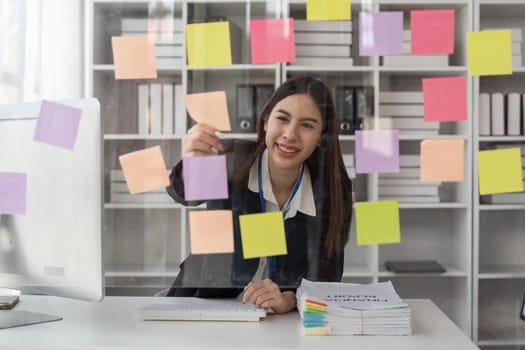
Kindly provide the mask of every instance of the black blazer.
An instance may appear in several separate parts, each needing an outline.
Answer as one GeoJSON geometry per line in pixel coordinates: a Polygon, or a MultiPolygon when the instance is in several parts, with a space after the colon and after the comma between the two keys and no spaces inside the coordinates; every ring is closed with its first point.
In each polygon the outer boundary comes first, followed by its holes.
{"type": "MultiPolygon", "coordinates": [[[[259,265],[259,258],[249,259],[243,259],[238,216],[243,214],[262,213],[258,193],[251,192],[247,187],[240,191],[233,190],[233,186],[229,184],[230,199],[224,200],[207,201],[207,209],[229,209],[233,210],[234,236],[235,253],[191,255],[180,265],[180,271],[167,296],[226,297],[236,297],[251,280],[259,265]]],[[[342,276],[344,261],[344,248],[346,235],[341,234],[341,241],[333,255],[329,258],[323,253],[324,231],[322,227],[321,207],[323,202],[329,194],[322,192],[320,184],[312,179],[312,184],[317,216],[312,217],[299,212],[292,218],[285,220],[287,255],[277,256],[274,272],[271,277],[272,281],[279,285],[282,290],[295,290],[304,278],[315,281],[340,281],[342,276]]],[[[182,180],[182,161],[173,168],[170,177],[171,184],[167,189],[168,193],[178,202],[186,205],[195,203],[189,203],[184,200],[184,192],[182,180]]],[[[231,155],[227,155],[229,165],[239,163],[232,159],[231,155]]]]}

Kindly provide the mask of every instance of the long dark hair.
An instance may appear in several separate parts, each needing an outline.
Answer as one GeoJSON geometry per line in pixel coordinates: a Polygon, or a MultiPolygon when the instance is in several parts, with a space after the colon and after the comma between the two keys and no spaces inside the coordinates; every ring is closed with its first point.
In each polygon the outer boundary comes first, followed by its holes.
{"type": "Polygon", "coordinates": [[[252,164],[266,149],[264,124],[277,103],[288,96],[295,94],[307,94],[313,99],[322,116],[322,131],[320,144],[312,154],[305,162],[310,172],[313,184],[320,180],[321,189],[325,191],[321,214],[324,220],[322,227],[326,229],[323,249],[328,257],[332,256],[337,248],[343,249],[337,245],[347,243],[352,215],[352,184],[348,176],[342,160],[337,128],[335,108],[330,91],[324,83],[312,77],[296,77],[286,81],[273,93],[260,112],[256,123],[257,137],[257,143],[256,150],[251,161],[245,162],[246,166],[237,173],[245,184],[247,180],[247,174],[252,164]]]}

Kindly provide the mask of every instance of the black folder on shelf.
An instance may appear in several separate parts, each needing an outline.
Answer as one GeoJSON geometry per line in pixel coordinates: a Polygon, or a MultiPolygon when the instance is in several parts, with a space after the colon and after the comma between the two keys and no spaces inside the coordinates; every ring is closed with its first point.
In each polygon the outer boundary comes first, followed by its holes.
{"type": "Polygon", "coordinates": [[[389,261],[385,262],[385,266],[387,270],[398,273],[442,273],[447,272],[445,268],[435,260],[421,260],[417,261],[389,261]]]}

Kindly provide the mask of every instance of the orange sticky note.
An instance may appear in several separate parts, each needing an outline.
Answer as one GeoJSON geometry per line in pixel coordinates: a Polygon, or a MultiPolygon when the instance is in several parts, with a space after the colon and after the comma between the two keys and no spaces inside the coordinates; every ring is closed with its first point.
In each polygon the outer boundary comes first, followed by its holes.
{"type": "Polygon", "coordinates": [[[217,92],[212,92],[189,94],[185,96],[185,101],[186,107],[192,119],[199,123],[204,123],[218,130],[225,131],[231,131],[231,127],[228,110],[226,92],[224,91],[215,91],[217,92]]]}
{"type": "Polygon", "coordinates": [[[155,53],[154,44],[148,36],[127,36],[123,37],[112,37],[113,58],[115,66],[115,79],[152,79],[157,78],[157,68],[155,58],[155,53]]]}
{"type": "Polygon", "coordinates": [[[165,163],[160,146],[153,147],[119,156],[119,159],[130,194],[141,193],[168,186],[170,183],[168,176],[168,172],[165,163]]]}
{"type": "Polygon", "coordinates": [[[436,78],[426,78],[422,79],[424,107],[424,122],[440,122],[461,121],[467,119],[467,83],[465,77],[438,77],[436,78]]]}
{"type": "Polygon", "coordinates": [[[436,139],[432,140],[423,140],[421,143],[421,160],[420,179],[424,182],[460,182],[464,180],[464,140],[460,139],[445,139],[441,140],[436,139]]]}
{"type": "Polygon", "coordinates": [[[224,253],[230,253],[234,252],[234,243],[232,210],[207,210],[205,211],[191,211],[189,214],[189,222],[191,241],[191,254],[224,253]]]}

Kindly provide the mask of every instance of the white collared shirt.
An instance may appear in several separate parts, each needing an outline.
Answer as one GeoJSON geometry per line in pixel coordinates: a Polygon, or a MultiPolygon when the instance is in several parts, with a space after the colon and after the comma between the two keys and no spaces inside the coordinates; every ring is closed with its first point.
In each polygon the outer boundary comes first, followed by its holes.
{"type": "MultiPolygon", "coordinates": [[[[298,190],[291,203],[290,202],[284,220],[294,217],[298,211],[310,216],[316,216],[316,210],[310,174],[308,168],[305,166],[302,180],[299,186],[298,190]]],[[[266,207],[268,212],[280,211],[277,201],[274,195],[269,173],[267,148],[261,156],[262,158],[262,167],[261,171],[262,175],[262,179],[263,195],[266,202],[266,207]]],[[[248,189],[253,192],[259,193],[258,182],[258,160],[256,160],[250,169],[248,185],[248,189]]]]}

